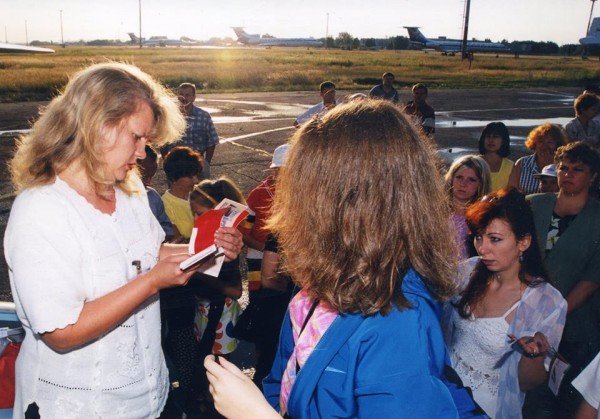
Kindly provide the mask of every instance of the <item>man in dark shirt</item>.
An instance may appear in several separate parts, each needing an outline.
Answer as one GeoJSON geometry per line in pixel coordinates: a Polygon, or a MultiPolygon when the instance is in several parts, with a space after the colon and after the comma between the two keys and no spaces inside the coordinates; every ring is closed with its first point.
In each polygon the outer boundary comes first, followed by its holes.
{"type": "Polygon", "coordinates": [[[424,84],[418,83],[413,86],[412,89],[413,100],[408,102],[403,109],[405,113],[412,115],[416,118],[422,129],[428,136],[435,132],[435,113],[433,108],[426,102],[428,94],[428,89],[424,84]]]}
{"type": "Polygon", "coordinates": [[[385,72],[382,77],[382,84],[377,85],[372,88],[369,93],[369,97],[374,98],[379,98],[391,101],[394,103],[398,103],[399,99],[398,91],[393,87],[393,83],[395,79],[394,74],[390,72],[385,72]]]}

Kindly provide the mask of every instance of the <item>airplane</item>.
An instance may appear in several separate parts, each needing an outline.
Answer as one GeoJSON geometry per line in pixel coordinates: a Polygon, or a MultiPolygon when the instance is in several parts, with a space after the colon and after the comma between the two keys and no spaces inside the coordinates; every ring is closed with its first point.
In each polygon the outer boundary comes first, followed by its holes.
{"type": "MultiPolygon", "coordinates": [[[[409,27],[405,26],[408,32],[411,45],[414,46],[434,49],[446,53],[454,53],[461,52],[462,42],[461,40],[446,39],[444,36],[437,39],[426,38],[421,32],[418,27],[409,27]]],[[[481,52],[504,53],[512,52],[509,47],[501,43],[478,41],[467,41],[467,52],[481,52]]]]}
{"type": "Polygon", "coordinates": [[[15,44],[5,43],[0,43],[0,53],[52,53],[56,52],[53,49],[40,47],[27,46],[15,44]]]}
{"type": "Polygon", "coordinates": [[[600,16],[593,19],[586,37],[579,39],[580,44],[584,46],[596,45],[600,45],[600,16]]]}
{"type": "MultiPolygon", "coordinates": [[[[142,37],[142,45],[150,47],[154,47],[158,46],[162,47],[171,46],[181,46],[184,42],[180,39],[169,39],[165,36],[153,36],[148,39],[142,37]]],[[[128,33],[132,43],[138,45],[140,44],[140,38],[133,33],[128,33]]]]}
{"type": "Polygon", "coordinates": [[[243,44],[269,47],[274,46],[322,46],[324,42],[311,38],[281,38],[266,36],[261,37],[260,34],[247,34],[242,27],[231,27],[238,37],[237,41],[243,44]]]}

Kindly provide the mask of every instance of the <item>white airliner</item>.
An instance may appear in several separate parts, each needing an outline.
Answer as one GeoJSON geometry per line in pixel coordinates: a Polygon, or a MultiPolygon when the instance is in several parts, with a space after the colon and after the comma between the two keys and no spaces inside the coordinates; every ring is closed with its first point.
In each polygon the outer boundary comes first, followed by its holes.
{"type": "Polygon", "coordinates": [[[16,44],[4,43],[0,43],[0,53],[54,53],[55,51],[49,48],[37,47],[21,45],[16,44]]]}
{"type": "MultiPolygon", "coordinates": [[[[414,46],[433,49],[447,53],[454,53],[461,52],[462,41],[443,38],[433,39],[427,38],[422,34],[418,27],[405,27],[408,32],[411,45],[414,46]]],[[[511,52],[510,48],[501,43],[474,41],[467,41],[467,52],[482,52],[503,53],[507,53],[511,52]]]]}
{"type": "Polygon", "coordinates": [[[585,46],[596,45],[600,45],[600,17],[593,18],[593,20],[586,37],[579,39],[580,44],[585,46]]]}
{"type": "MultiPolygon", "coordinates": [[[[184,42],[180,39],[170,39],[165,36],[153,36],[148,39],[142,37],[142,45],[145,46],[154,47],[158,46],[162,47],[171,46],[181,46],[184,42]]],[[[133,33],[128,33],[132,43],[138,45],[140,44],[140,38],[133,33]]]]}
{"type": "Polygon", "coordinates": [[[259,34],[247,34],[242,27],[232,27],[237,36],[237,41],[246,45],[253,45],[270,47],[273,46],[321,46],[323,45],[322,41],[317,40],[313,38],[289,38],[263,37],[259,34]]]}

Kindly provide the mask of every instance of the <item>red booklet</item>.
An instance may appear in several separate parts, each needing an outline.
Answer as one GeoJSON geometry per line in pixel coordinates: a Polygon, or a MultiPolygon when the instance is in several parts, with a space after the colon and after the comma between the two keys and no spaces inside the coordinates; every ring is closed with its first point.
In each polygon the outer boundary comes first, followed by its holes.
{"type": "Polygon", "coordinates": [[[250,213],[249,207],[226,198],[222,201],[213,209],[206,212],[196,219],[194,225],[190,239],[189,246],[189,251],[192,256],[180,264],[180,269],[186,270],[198,265],[200,271],[215,277],[218,276],[223,260],[222,253],[214,243],[214,236],[217,230],[221,227],[237,227],[250,213]]]}

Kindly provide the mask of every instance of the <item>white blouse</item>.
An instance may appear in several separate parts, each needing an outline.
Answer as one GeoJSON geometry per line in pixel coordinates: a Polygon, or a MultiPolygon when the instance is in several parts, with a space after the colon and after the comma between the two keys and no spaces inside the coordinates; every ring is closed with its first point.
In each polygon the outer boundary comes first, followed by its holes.
{"type": "MultiPolygon", "coordinates": [[[[65,327],[76,322],[85,303],[101,297],[122,286],[156,264],[164,234],[150,210],[145,193],[128,196],[117,188],[116,209],[112,215],[101,213],[58,177],[53,184],[24,190],[14,201],[5,235],[4,245],[12,291],[18,315],[26,330],[26,335],[17,360],[17,391],[14,410],[15,417],[22,417],[29,404],[36,402],[42,418],[97,418],[101,417],[122,418],[158,417],[164,406],[168,390],[168,375],[161,349],[160,332],[160,311],[158,295],[150,299],[120,325],[96,340],[66,353],[57,353],[41,340],[40,334],[65,327]]],[[[141,180],[134,178],[139,190],[144,191],[141,180]]]]}

